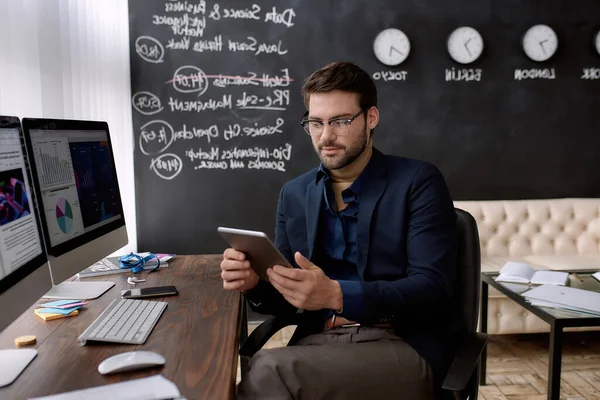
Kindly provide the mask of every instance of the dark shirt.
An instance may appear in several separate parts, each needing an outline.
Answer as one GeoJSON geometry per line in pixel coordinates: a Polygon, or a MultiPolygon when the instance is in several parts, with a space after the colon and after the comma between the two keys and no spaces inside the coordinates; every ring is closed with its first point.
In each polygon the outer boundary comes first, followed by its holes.
{"type": "Polygon", "coordinates": [[[329,173],[322,163],[317,173],[317,181],[324,178],[324,199],[319,219],[319,227],[320,245],[322,252],[322,256],[319,260],[319,265],[330,279],[337,280],[340,284],[343,296],[343,308],[342,315],[346,311],[355,310],[363,307],[363,292],[357,267],[357,220],[360,201],[360,195],[363,173],[346,189],[342,193],[343,202],[348,205],[338,213],[329,173]]]}

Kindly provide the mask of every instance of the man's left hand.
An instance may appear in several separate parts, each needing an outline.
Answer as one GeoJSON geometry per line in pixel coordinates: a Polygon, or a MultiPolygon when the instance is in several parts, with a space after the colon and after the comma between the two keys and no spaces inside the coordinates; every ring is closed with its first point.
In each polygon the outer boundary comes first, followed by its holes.
{"type": "Polygon", "coordinates": [[[296,252],[294,256],[297,263],[302,269],[284,267],[284,266],[277,265],[267,270],[270,282],[284,297],[293,307],[309,310],[331,309],[339,311],[342,307],[342,292],[339,282],[332,280],[326,276],[323,270],[304,257],[300,252],[296,252]]]}

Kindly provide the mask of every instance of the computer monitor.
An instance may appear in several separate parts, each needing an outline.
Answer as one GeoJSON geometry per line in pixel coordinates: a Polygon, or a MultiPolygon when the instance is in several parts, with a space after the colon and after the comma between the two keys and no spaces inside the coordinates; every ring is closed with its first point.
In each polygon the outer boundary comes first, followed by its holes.
{"type": "Polygon", "coordinates": [[[113,282],[87,281],[63,282],[75,274],[127,244],[128,240],[108,126],[106,122],[23,118],[23,129],[27,147],[32,159],[32,180],[40,201],[41,224],[46,244],[52,279],[54,287],[43,297],[65,299],[94,299],[113,286],[113,282]]]}
{"type": "MultiPolygon", "coordinates": [[[[0,332],[4,330],[8,325],[34,303],[52,287],[44,244],[40,228],[39,214],[31,184],[31,172],[21,129],[21,123],[17,117],[0,116],[0,303],[3,307],[0,317],[0,332]]],[[[0,350],[0,387],[10,384],[33,359],[37,353],[34,349],[21,350],[12,349],[8,350],[0,350]]]]}

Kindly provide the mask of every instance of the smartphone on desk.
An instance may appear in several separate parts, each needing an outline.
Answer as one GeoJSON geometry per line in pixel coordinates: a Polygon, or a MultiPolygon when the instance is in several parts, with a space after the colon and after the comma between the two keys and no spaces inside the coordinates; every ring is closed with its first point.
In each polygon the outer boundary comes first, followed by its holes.
{"type": "Polygon", "coordinates": [[[135,299],[153,297],[161,297],[165,296],[178,295],[178,291],[175,286],[162,286],[158,287],[134,288],[122,291],[122,298],[129,299],[135,299]]]}

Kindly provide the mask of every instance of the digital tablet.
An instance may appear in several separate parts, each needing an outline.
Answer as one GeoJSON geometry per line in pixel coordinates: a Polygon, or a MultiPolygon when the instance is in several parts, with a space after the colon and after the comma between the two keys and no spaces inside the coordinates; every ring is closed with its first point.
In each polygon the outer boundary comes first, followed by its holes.
{"type": "Polygon", "coordinates": [[[261,279],[268,281],[267,269],[276,265],[280,265],[292,268],[292,266],[289,262],[279,251],[265,233],[258,231],[245,230],[223,227],[218,227],[218,232],[233,249],[240,251],[246,254],[246,259],[251,262],[251,267],[261,279]]]}

